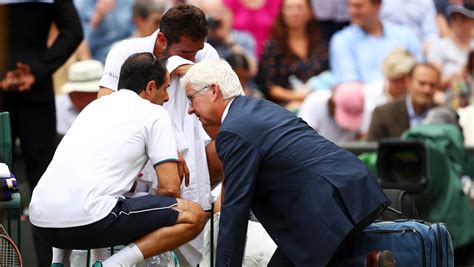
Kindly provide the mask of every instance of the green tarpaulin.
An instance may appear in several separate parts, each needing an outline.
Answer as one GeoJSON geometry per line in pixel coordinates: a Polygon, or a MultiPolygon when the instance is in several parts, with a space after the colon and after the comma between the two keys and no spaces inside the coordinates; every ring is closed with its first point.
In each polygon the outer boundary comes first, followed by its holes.
{"type": "Polygon", "coordinates": [[[462,133],[456,126],[444,124],[431,124],[414,127],[408,130],[402,135],[401,139],[412,139],[423,140],[427,147],[429,180],[427,189],[421,194],[415,195],[416,203],[421,218],[433,222],[440,221],[446,223],[453,240],[453,247],[457,248],[474,242],[474,210],[470,205],[470,201],[464,194],[461,187],[460,177],[468,171],[474,169],[474,166],[470,166],[474,161],[470,160],[464,149],[462,133]]]}

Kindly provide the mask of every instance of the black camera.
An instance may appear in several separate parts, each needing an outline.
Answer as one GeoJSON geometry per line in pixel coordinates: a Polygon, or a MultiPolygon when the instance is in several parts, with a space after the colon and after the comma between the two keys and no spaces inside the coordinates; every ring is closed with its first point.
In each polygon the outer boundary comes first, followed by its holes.
{"type": "Polygon", "coordinates": [[[214,30],[220,27],[222,23],[221,19],[215,17],[215,16],[210,15],[206,18],[207,20],[209,29],[214,30]]]}

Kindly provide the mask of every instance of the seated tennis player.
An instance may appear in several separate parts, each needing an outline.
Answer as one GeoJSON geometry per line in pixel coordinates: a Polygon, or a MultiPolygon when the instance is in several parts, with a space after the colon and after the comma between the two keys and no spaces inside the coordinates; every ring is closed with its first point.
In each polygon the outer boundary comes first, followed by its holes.
{"type": "Polygon", "coordinates": [[[30,219],[36,232],[54,248],[67,249],[87,249],[123,245],[127,246],[101,263],[97,261],[93,266],[131,266],[149,257],[175,248],[191,240],[201,232],[205,221],[205,213],[198,204],[180,198],[180,187],[183,177],[188,184],[189,177],[179,173],[177,150],[170,119],[167,112],[161,105],[168,100],[167,89],[171,79],[165,67],[152,53],[139,53],[131,56],[125,61],[121,69],[118,86],[121,90],[91,102],[79,115],[59,145],[52,161],[33,192],[30,208],[30,219]],[[124,194],[130,191],[137,176],[149,159],[152,163],[159,178],[157,195],[148,195],[131,199],[125,198],[124,194]]]}

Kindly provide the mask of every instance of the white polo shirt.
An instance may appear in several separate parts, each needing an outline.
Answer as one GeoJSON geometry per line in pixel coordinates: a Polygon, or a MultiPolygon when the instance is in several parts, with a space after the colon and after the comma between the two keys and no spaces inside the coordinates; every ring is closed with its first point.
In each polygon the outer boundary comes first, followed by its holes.
{"type": "Polygon", "coordinates": [[[51,162],[34,190],[30,204],[30,219],[33,224],[40,227],[60,228],[86,225],[97,221],[107,216],[116,204],[118,198],[130,190],[136,177],[149,159],[155,165],[170,161],[177,161],[177,148],[169,116],[166,110],[161,106],[153,104],[142,98],[132,91],[124,89],[94,101],[81,112],[59,145],[51,162]]]}

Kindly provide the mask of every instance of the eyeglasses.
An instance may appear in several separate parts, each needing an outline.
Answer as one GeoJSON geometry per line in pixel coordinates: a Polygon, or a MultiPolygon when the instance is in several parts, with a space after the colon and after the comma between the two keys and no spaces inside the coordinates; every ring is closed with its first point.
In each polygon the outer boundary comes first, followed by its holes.
{"type": "Polygon", "coordinates": [[[188,99],[190,107],[191,105],[192,107],[193,103],[196,93],[197,94],[208,88],[209,88],[210,85],[207,85],[202,88],[193,92],[192,94],[186,96],[188,99]]]}

